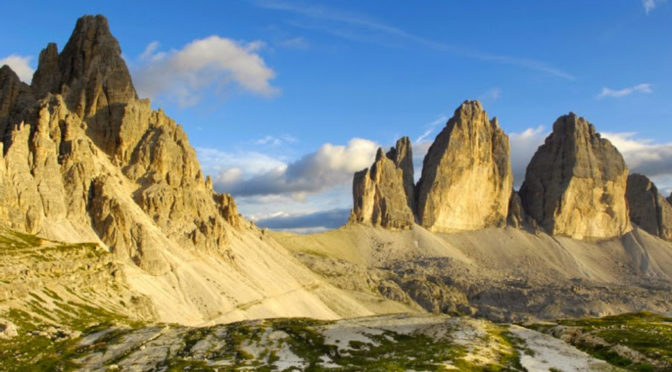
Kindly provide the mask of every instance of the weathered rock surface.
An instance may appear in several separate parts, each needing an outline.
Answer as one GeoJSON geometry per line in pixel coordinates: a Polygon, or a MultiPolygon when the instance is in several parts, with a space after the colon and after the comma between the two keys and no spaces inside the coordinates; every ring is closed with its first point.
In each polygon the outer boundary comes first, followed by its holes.
{"type": "Polygon", "coordinates": [[[137,98],[129,72],[121,56],[121,50],[117,41],[110,32],[108,22],[104,16],[82,16],[77,22],[71,37],[61,53],[57,55],[57,46],[51,42],[40,54],[40,64],[34,76],[33,88],[38,98],[48,93],[60,93],[64,95],[69,108],[83,118],[95,114],[97,110],[118,103],[125,103],[137,98]]]}
{"type": "Polygon", "coordinates": [[[499,126],[496,118],[489,120],[479,101],[466,101],[457,110],[431,146],[424,160],[421,178],[416,189],[417,205],[417,214],[421,225],[432,231],[475,230],[493,226],[501,226],[506,222],[513,185],[513,176],[510,160],[510,150],[508,137],[499,126]]]}
{"type": "Polygon", "coordinates": [[[34,101],[30,86],[20,81],[15,72],[9,66],[5,65],[0,68],[0,139],[4,137],[7,133],[9,124],[19,115],[21,110],[34,101]]]}
{"type": "Polygon", "coordinates": [[[170,245],[219,253],[228,258],[228,234],[240,223],[232,197],[214,192],[204,179],[194,151],[181,127],[161,111],[151,110],[149,100],[138,100],[116,39],[110,34],[107,20],[101,16],[86,16],[79,19],[71,38],[59,56],[55,43],[49,44],[40,55],[40,62],[31,86],[23,84],[6,65],[0,71],[0,118],[4,120],[4,154],[0,155],[0,215],[9,227],[50,238],[67,241],[101,241],[122,257],[130,258],[143,269],[158,274],[169,270],[160,252],[170,245]]]}
{"type": "Polygon", "coordinates": [[[628,176],[626,197],[629,205],[630,217],[632,222],[649,233],[660,237],[667,240],[672,240],[672,206],[659,192],[656,186],[646,176],[639,174],[632,174],[628,176]]]}
{"type": "Polygon", "coordinates": [[[552,133],[538,149],[527,168],[526,177],[520,191],[521,198],[526,211],[534,219],[550,234],[567,236],[578,239],[607,239],[621,236],[631,229],[625,195],[628,171],[622,156],[609,141],[600,137],[591,123],[571,113],[561,117],[555,122],[552,133]]]}
{"type": "Polygon", "coordinates": [[[411,227],[415,221],[413,210],[413,171],[411,146],[408,137],[404,137],[397,142],[395,147],[386,154],[379,147],[374,164],[369,168],[356,173],[353,180],[353,191],[354,207],[349,221],[374,225],[394,229],[406,229],[411,227]]]}

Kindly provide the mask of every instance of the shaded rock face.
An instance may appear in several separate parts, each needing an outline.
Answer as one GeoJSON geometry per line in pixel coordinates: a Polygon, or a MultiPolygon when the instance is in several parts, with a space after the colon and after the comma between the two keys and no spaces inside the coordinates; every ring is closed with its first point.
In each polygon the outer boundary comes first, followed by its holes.
{"type": "Polygon", "coordinates": [[[5,65],[0,68],[0,139],[4,138],[9,128],[8,127],[13,120],[20,115],[22,109],[31,104],[34,100],[30,87],[21,81],[13,70],[9,66],[5,65]]]}
{"type": "Polygon", "coordinates": [[[649,233],[660,237],[664,239],[672,241],[672,206],[659,192],[655,185],[646,176],[639,174],[631,174],[628,178],[626,195],[629,206],[630,218],[632,222],[649,233]]]}
{"type": "Polygon", "coordinates": [[[625,195],[628,174],[628,170],[620,153],[608,140],[601,138],[589,122],[572,113],[561,117],[554,124],[553,131],[536,152],[527,168],[525,180],[519,192],[525,211],[533,218],[550,234],[567,236],[578,239],[607,239],[620,236],[631,229],[625,195]]]}
{"type": "Polygon", "coordinates": [[[501,226],[506,223],[513,184],[513,176],[510,160],[510,150],[508,137],[499,126],[496,119],[489,120],[479,101],[466,101],[457,110],[431,146],[424,160],[421,178],[416,188],[417,206],[417,214],[421,225],[432,231],[475,230],[493,226],[501,226]]]}
{"type": "Polygon", "coordinates": [[[385,154],[382,148],[378,150],[375,161],[371,167],[356,173],[353,180],[353,193],[354,205],[349,222],[365,223],[392,229],[409,229],[415,221],[413,210],[413,170],[411,144],[407,136],[397,141],[395,147],[385,154]]]}
{"type": "Polygon", "coordinates": [[[0,69],[0,117],[7,117],[0,158],[0,222],[14,229],[39,234],[46,238],[63,241],[97,241],[151,273],[162,273],[169,269],[163,259],[163,251],[168,247],[214,251],[229,257],[229,236],[241,222],[231,195],[215,193],[203,177],[195,153],[181,127],[161,111],[152,111],[149,100],[138,100],[117,42],[110,33],[104,16],[87,16],[80,19],[63,52],[59,56],[53,43],[40,54],[40,64],[30,87],[22,83],[8,67],[0,69]]]}

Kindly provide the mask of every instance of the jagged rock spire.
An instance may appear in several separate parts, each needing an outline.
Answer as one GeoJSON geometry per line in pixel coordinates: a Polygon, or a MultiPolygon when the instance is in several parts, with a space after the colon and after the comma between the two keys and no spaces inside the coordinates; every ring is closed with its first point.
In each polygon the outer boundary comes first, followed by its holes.
{"type": "Polygon", "coordinates": [[[417,206],[417,214],[421,225],[433,231],[472,230],[505,224],[513,185],[513,177],[510,160],[509,138],[499,126],[496,118],[489,120],[479,101],[465,101],[456,111],[445,127],[439,134],[430,148],[424,160],[421,178],[416,188],[417,206]]]}
{"type": "Polygon", "coordinates": [[[125,103],[137,97],[128,69],[121,56],[121,50],[117,41],[110,32],[107,19],[101,15],[95,16],[84,16],[78,19],[74,31],[60,55],[55,44],[51,43],[40,53],[38,68],[33,77],[32,88],[37,96],[41,97],[48,93],[66,93],[66,101],[71,109],[83,117],[94,115],[98,109],[117,103],[125,103]]]}
{"type": "Polygon", "coordinates": [[[568,236],[579,239],[586,238],[605,239],[619,236],[630,230],[630,226],[625,195],[628,171],[622,156],[609,141],[600,137],[591,123],[572,113],[559,118],[553,125],[553,131],[536,152],[527,168],[525,180],[519,192],[526,212],[551,234],[568,236]]]}
{"type": "Polygon", "coordinates": [[[372,167],[356,173],[353,180],[353,194],[354,204],[350,222],[365,223],[392,229],[406,229],[411,227],[415,220],[413,210],[413,173],[411,143],[407,136],[397,141],[396,145],[386,155],[381,147],[378,150],[372,167]]]}

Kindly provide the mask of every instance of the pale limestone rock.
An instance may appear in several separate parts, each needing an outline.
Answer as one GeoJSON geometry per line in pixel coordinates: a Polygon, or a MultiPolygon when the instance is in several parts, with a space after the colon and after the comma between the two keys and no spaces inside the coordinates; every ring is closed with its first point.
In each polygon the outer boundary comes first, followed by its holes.
{"type": "Polygon", "coordinates": [[[0,319],[0,339],[6,340],[10,340],[11,339],[18,336],[18,333],[16,325],[10,321],[5,319],[0,319]]]}
{"type": "Polygon", "coordinates": [[[506,222],[511,194],[513,187],[513,176],[510,161],[510,151],[508,137],[499,126],[496,118],[489,120],[479,101],[466,101],[457,110],[431,146],[424,160],[421,178],[416,188],[417,206],[417,214],[421,225],[432,231],[475,230],[493,226],[501,226],[506,222]]]}
{"type": "Polygon", "coordinates": [[[353,180],[353,193],[354,205],[349,222],[365,223],[392,229],[407,229],[411,227],[415,220],[412,208],[412,187],[413,173],[410,140],[406,137],[397,141],[396,147],[391,149],[386,155],[380,147],[373,165],[369,168],[356,173],[353,180]]]}
{"type": "Polygon", "coordinates": [[[628,176],[626,197],[629,205],[630,217],[632,222],[649,233],[660,237],[667,240],[672,240],[672,206],[658,191],[657,187],[646,176],[639,174],[632,174],[628,176]]]}
{"type": "Polygon", "coordinates": [[[42,52],[32,87],[22,84],[11,70],[4,68],[0,72],[0,107],[8,122],[0,159],[0,216],[4,224],[16,229],[63,241],[100,241],[123,258],[133,260],[138,266],[153,274],[160,274],[169,269],[161,253],[170,246],[215,252],[227,259],[231,257],[229,245],[229,231],[242,225],[232,196],[214,192],[204,179],[194,151],[181,127],[161,111],[152,111],[149,101],[137,99],[117,43],[110,33],[105,18],[99,17],[82,17],[63,52],[59,56],[53,43],[42,52]],[[40,100],[32,99],[34,93],[40,96],[40,100]]]}
{"type": "Polygon", "coordinates": [[[552,133],[538,149],[527,168],[526,177],[520,191],[520,195],[526,212],[533,218],[550,234],[567,236],[578,239],[606,239],[620,236],[631,230],[625,196],[628,170],[620,153],[609,141],[600,137],[593,126],[584,119],[572,113],[561,117],[555,122],[552,133]]]}

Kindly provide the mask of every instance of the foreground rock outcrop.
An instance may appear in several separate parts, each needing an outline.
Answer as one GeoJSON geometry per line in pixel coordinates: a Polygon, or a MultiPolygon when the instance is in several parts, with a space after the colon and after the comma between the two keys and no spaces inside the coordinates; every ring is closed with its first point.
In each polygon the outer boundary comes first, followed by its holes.
{"type": "Polygon", "coordinates": [[[628,177],[627,190],[627,198],[629,206],[630,219],[635,224],[649,233],[667,240],[672,240],[672,206],[659,192],[656,186],[646,176],[639,174],[632,174],[628,177]]]}
{"type": "Polygon", "coordinates": [[[591,123],[571,113],[560,118],[553,124],[553,131],[536,152],[527,168],[525,180],[520,190],[521,200],[526,212],[540,224],[551,235],[563,235],[578,239],[606,239],[621,236],[631,229],[625,195],[628,175],[628,170],[620,153],[609,141],[600,137],[591,123]]]}
{"type": "Polygon", "coordinates": [[[392,229],[406,229],[411,227],[415,221],[413,209],[413,170],[411,145],[408,136],[397,141],[396,145],[386,154],[379,147],[374,164],[369,168],[356,173],[353,180],[353,192],[354,206],[351,214],[350,221],[374,225],[392,229]]]}
{"type": "Polygon", "coordinates": [[[456,110],[454,115],[436,138],[424,160],[421,178],[416,188],[417,212],[420,224],[432,231],[475,230],[493,226],[501,226],[506,223],[513,184],[513,176],[510,160],[510,150],[508,137],[499,126],[496,118],[489,120],[479,101],[466,101],[456,110]]]}

